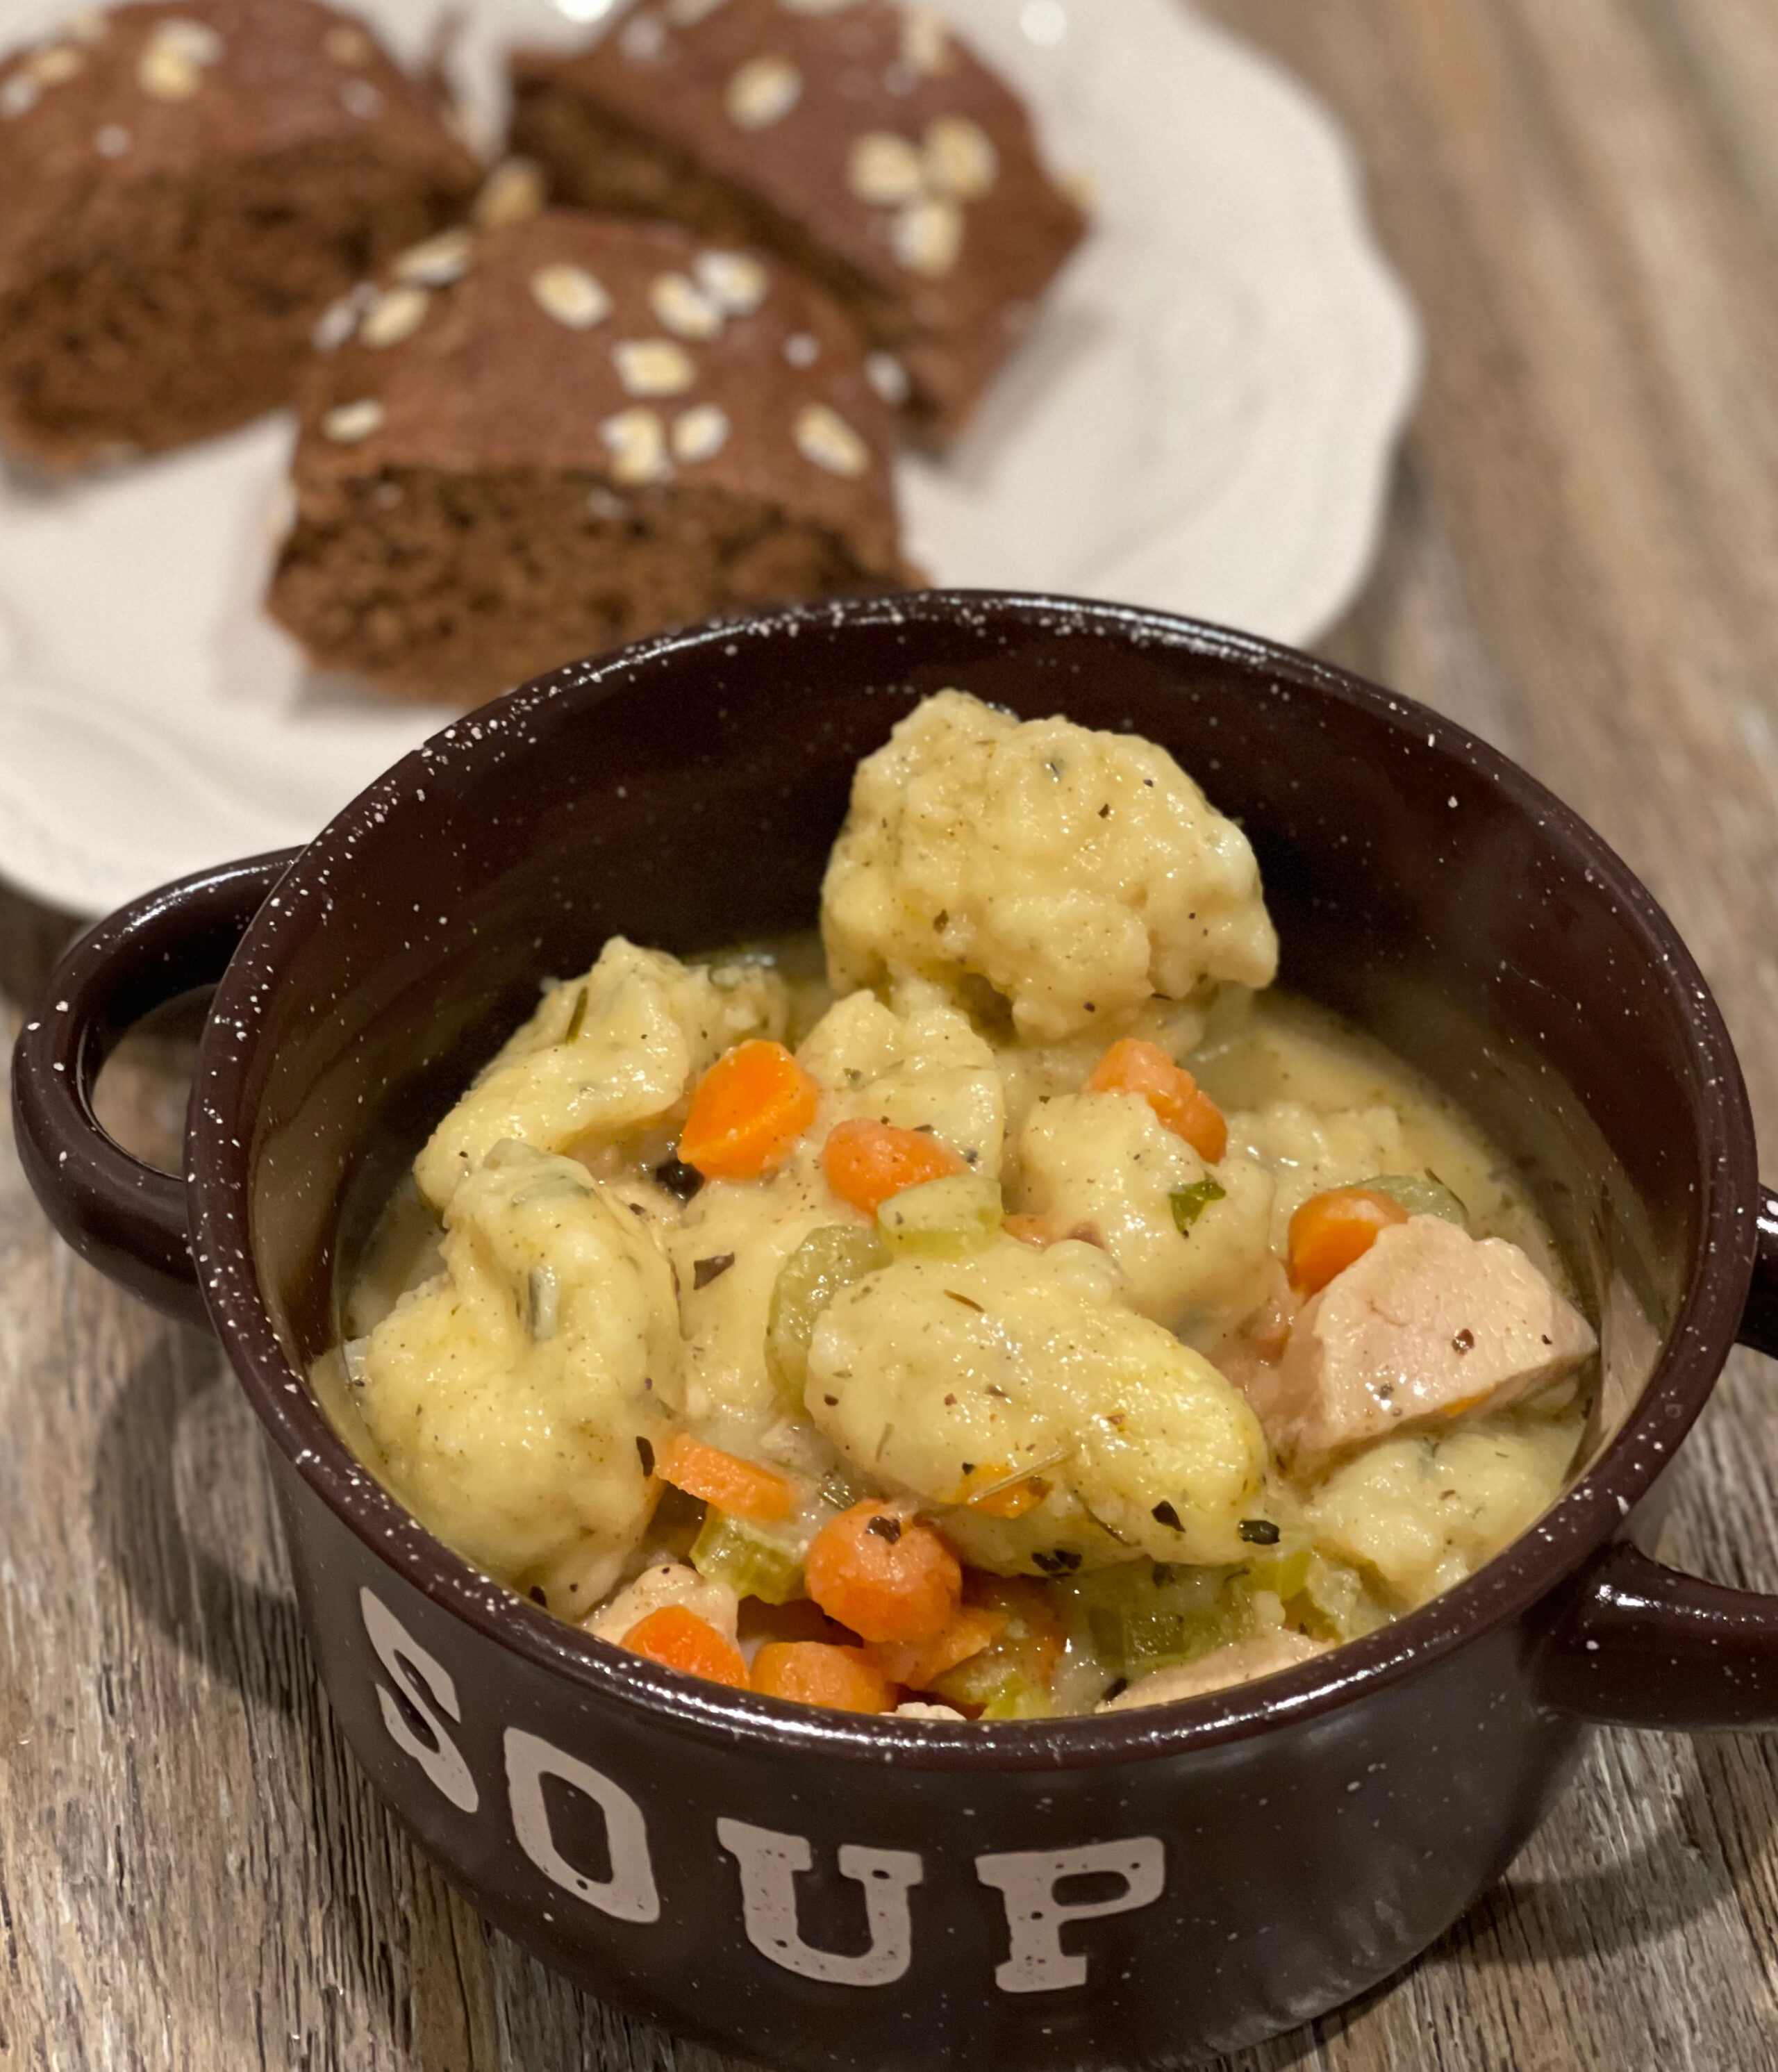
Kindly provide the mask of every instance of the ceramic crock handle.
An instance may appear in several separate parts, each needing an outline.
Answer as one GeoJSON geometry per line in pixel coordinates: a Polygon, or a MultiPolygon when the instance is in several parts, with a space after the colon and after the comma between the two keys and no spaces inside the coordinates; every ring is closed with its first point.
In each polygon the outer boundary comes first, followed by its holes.
{"type": "Polygon", "coordinates": [[[208,1320],[187,1246],[185,1182],[145,1165],[122,1149],[101,1128],[92,1106],[93,1089],[104,1063],[127,1030],[156,1008],[220,980],[252,919],[294,859],[284,852],[215,869],[142,897],[88,931],[63,956],[20,1037],[13,1058],[12,1094],[15,1136],[27,1175],[52,1223],[77,1252],[113,1278],[166,1313],[207,1327],[208,1320]]]}
{"type": "MultiPolygon", "coordinates": [[[[1673,1569],[1624,1541],[1604,1549],[1583,1576],[1575,1596],[1545,1642],[1536,1670],[1540,1696],[1556,1708],[1598,1722],[1682,1731],[1778,1725],[1778,1597],[1714,1585],[1673,1569]]],[[[1778,1358],[1778,1192],[1762,1188],[1755,1277],[1739,1335],[1742,1344],[1778,1358]]]]}

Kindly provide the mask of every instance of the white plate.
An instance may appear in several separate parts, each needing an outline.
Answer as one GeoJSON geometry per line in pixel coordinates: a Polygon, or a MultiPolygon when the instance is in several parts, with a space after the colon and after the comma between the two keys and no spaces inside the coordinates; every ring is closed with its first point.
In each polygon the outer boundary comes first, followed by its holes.
{"type": "MultiPolygon", "coordinates": [[[[1277,68],[1166,0],[949,0],[957,22],[1031,98],[1053,161],[1090,181],[1098,228],[958,453],[942,467],[910,459],[901,475],[911,552],[940,584],[1035,588],[1140,602],[1301,643],[1325,628],[1353,596],[1373,549],[1391,451],[1417,380],[1419,333],[1404,297],[1368,235],[1351,153],[1328,115],[1277,68]]],[[[39,494],[0,481],[0,873],[50,903],[96,914],[185,870],[305,839],[385,767],[442,722],[438,711],[357,703],[310,677],[296,648],[259,613],[291,430],[280,420],[95,483],[39,494]]],[[[505,40],[579,35],[618,0],[470,0],[455,59],[462,84],[491,133],[498,117],[495,53],[505,40]]],[[[430,35],[437,0],[368,0],[363,10],[413,54],[430,35]]],[[[49,27],[64,0],[0,0],[0,41],[49,27]]]]}

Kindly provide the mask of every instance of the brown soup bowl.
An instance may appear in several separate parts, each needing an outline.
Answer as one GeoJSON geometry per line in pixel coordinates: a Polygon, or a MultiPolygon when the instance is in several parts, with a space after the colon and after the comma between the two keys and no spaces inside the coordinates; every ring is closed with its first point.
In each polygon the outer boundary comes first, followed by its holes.
{"type": "Polygon", "coordinates": [[[78,1250],[153,1302],[215,1330],[264,1426],[306,1629],[334,1710],[374,1783],[491,1921],[613,2003],[779,2067],[1082,2069],[1181,2062],[1283,2031],[1360,1992],[1422,1951],[1506,1868],[1574,1767],[1590,1721],[1693,1729],[1778,1720],[1778,1602],[1682,1577],[1640,1549],[1659,1521],[1661,1482],[1736,1340],[1778,1350],[1778,1217],[1758,1184],[1745,1089],[1716,1006],[1673,927],[1618,858],[1552,796],[1458,726],[1299,653],[1145,611],[1033,598],[936,594],[801,610],[667,639],[562,670],[445,732],[387,775],[302,852],[219,869],[136,902],[72,950],[18,1046],[13,1092],[21,1151],[44,1207],[78,1250]],[[584,969],[613,931],[685,952],[809,923],[853,767],[919,696],[955,684],[1016,710],[1139,732],[1168,746],[1254,840],[1283,944],[1283,984],[1349,1016],[1447,1090],[1517,1164],[1554,1227],[1603,1342],[1603,1381],[1582,1476],[1540,1524],[1476,1577],[1386,1630],[1263,1683],[1135,1714],[983,1727],[848,1717],[727,1692],[587,1638],[472,1571],[363,1474],[312,1400],[304,1374],[334,1337],[336,1292],[377,1205],[460,1087],[534,1002],[540,976],[584,969]],[[89,1096],[120,1032],[167,997],[219,980],[197,1063],[183,1180],[139,1166],[99,1131],[89,1096]]]}

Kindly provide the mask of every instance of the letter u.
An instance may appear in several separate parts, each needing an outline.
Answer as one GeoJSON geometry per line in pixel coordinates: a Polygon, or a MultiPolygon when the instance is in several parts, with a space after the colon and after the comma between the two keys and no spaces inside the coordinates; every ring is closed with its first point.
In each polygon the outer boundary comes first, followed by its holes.
{"type": "Polygon", "coordinates": [[[923,1862],[918,1853],[843,1844],[836,1858],[840,1874],[862,1885],[870,1941],[867,1951],[853,1956],[813,1948],[802,1937],[798,1922],[795,1877],[812,1868],[812,1852],[807,1840],[721,1817],[717,1823],[717,1840],[739,1865],[745,1930],[750,1944],[769,1960],[797,1975],[825,1983],[863,1988],[887,1985],[904,1976],[911,1964],[912,1935],[908,1891],[923,1880],[923,1862]]]}

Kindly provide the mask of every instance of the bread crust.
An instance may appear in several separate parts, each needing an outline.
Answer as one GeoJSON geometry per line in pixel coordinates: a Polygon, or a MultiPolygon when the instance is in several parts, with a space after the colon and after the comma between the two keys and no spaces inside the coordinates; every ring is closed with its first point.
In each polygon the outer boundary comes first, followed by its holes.
{"type": "Polygon", "coordinates": [[[392,693],[474,701],[593,648],[733,609],[844,590],[895,589],[905,581],[892,473],[894,418],[870,384],[854,327],[819,290],[766,261],[704,246],[678,230],[557,210],[507,225],[397,263],[377,302],[355,314],[355,335],[311,367],[294,470],[297,513],[270,591],[270,608],[326,666],[351,669],[392,693]],[[429,287],[402,274],[456,275],[429,287]]]}
{"type": "Polygon", "coordinates": [[[894,356],[906,374],[911,422],[934,443],[958,432],[1087,228],[1082,212],[1048,174],[1022,101],[928,9],[862,0],[820,6],[764,0],[645,0],[609,33],[573,53],[522,49],[512,54],[512,148],[542,162],[561,199],[633,215],[669,215],[704,235],[748,238],[808,272],[844,305],[879,352],[894,356]]]}

